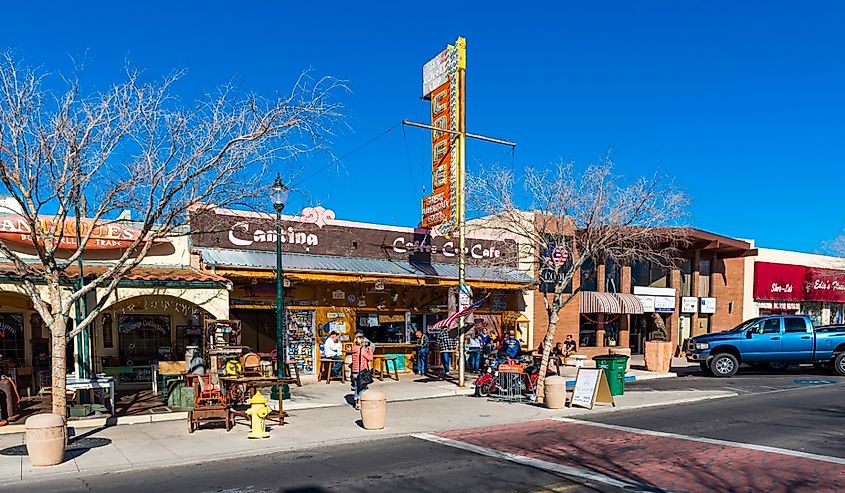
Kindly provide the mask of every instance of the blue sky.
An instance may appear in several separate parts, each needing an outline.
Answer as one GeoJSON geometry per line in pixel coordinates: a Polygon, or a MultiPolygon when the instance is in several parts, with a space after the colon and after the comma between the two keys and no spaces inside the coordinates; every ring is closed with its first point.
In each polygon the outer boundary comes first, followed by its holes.
{"type": "Polygon", "coordinates": [[[320,172],[300,185],[309,193],[293,198],[292,209],[318,201],[341,218],[410,226],[417,223],[423,186],[430,187],[428,135],[419,129],[395,127],[402,118],[425,120],[429,108],[420,99],[421,65],[461,34],[468,39],[468,130],[518,141],[515,157],[496,145],[475,143],[468,146],[469,172],[498,160],[517,169],[565,159],[585,163],[612,147],[619,172],[631,177],[659,172],[672,176],[692,196],[691,224],[717,233],[755,239],[759,246],[814,251],[845,228],[842,163],[845,152],[845,37],[840,30],[845,6],[837,2],[774,2],[616,1],[528,3],[483,2],[436,8],[432,2],[194,2],[159,2],[13,3],[4,7],[0,46],[50,70],[67,70],[70,56],[86,56],[86,81],[99,86],[117,78],[126,59],[154,76],[184,67],[189,73],[176,89],[187,98],[233,79],[240,87],[268,94],[287,90],[303,68],[348,80],[351,92],[344,96],[348,128],[334,139],[334,154],[342,156],[390,128],[396,128],[332,166],[327,155],[316,155],[295,165],[320,172]]]}

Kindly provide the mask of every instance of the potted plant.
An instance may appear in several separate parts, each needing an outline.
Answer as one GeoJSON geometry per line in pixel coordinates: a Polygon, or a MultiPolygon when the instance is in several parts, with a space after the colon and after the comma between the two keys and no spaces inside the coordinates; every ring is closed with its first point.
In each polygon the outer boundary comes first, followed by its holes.
{"type": "Polygon", "coordinates": [[[645,343],[645,367],[647,371],[660,372],[666,373],[670,371],[673,353],[673,348],[668,331],[663,320],[659,314],[655,312],[652,315],[653,328],[650,332],[647,340],[645,343]]]}

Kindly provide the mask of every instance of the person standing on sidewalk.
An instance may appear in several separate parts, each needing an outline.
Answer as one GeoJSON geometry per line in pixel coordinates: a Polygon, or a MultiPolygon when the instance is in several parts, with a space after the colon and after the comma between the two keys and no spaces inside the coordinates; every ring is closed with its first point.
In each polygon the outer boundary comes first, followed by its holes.
{"type": "Polygon", "coordinates": [[[471,330],[468,335],[467,343],[468,359],[467,371],[474,372],[478,372],[481,365],[481,359],[482,341],[476,334],[474,330],[471,330]]]}
{"type": "Polygon", "coordinates": [[[429,337],[421,329],[417,329],[415,333],[418,345],[416,359],[416,372],[420,375],[425,375],[428,369],[429,345],[430,344],[429,337]]]}
{"type": "Polygon", "coordinates": [[[452,352],[456,350],[457,347],[456,340],[450,336],[448,328],[444,327],[437,332],[436,337],[437,346],[440,352],[441,362],[443,366],[443,371],[444,375],[448,376],[451,368],[451,358],[452,352]]]}
{"type": "Polygon", "coordinates": [[[361,373],[367,370],[371,370],[371,363],[373,359],[373,353],[371,347],[366,346],[365,339],[361,334],[355,337],[353,345],[350,352],[351,356],[351,388],[353,394],[355,409],[360,411],[360,395],[366,387],[364,382],[358,380],[361,373]]]}

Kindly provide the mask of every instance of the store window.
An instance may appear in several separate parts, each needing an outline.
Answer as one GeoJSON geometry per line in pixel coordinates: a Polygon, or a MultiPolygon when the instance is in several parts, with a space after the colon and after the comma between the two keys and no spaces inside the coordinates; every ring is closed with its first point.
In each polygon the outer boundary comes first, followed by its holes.
{"type": "Polygon", "coordinates": [[[591,258],[587,258],[582,264],[580,268],[580,283],[582,291],[597,291],[597,275],[595,263],[591,258]]]}
{"type": "Polygon", "coordinates": [[[823,325],[823,317],[822,317],[824,306],[823,302],[805,302],[801,304],[800,313],[809,316],[815,326],[823,325]]]}
{"type": "Polygon", "coordinates": [[[619,264],[613,260],[609,260],[604,263],[605,270],[604,274],[605,282],[605,292],[612,292],[616,293],[620,292],[621,280],[621,268],[619,264]]]}
{"type": "Polygon", "coordinates": [[[371,313],[358,314],[356,329],[362,331],[366,337],[375,343],[402,343],[406,342],[406,322],[404,313],[387,314],[371,313]]]}
{"type": "Polygon", "coordinates": [[[171,328],[169,315],[131,315],[118,315],[119,353],[123,364],[132,365],[147,363],[163,358],[165,353],[170,353],[171,345],[171,328]]]}
{"type": "Polygon", "coordinates": [[[612,320],[606,320],[604,326],[604,347],[615,347],[619,346],[619,316],[614,315],[612,320]]]}
{"type": "Polygon", "coordinates": [[[681,280],[681,284],[680,288],[681,292],[680,296],[689,297],[693,296],[692,283],[692,273],[691,262],[689,259],[685,259],[680,262],[679,268],[681,280]]]}
{"type": "Polygon", "coordinates": [[[23,365],[25,362],[25,339],[23,331],[23,315],[19,313],[2,313],[0,316],[0,355],[3,361],[11,361],[18,365],[23,365]]]}
{"type": "Polygon", "coordinates": [[[699,271],[698,296],[701,297],[711,297],[711,272],[712,266],[710,260],[702,259],[699,263],[699,271]]]}
{"type": "Polygon", "coordinates": [[[651,262],[642,260],[634,260],[631,264],[631,274],[633,286],[638,286],[664,288],[670,287],[670,280],[669,269],[651,262]]]}
{"type": "Polygon", "coordinates": [[[598,326],[597,321],[588,317],[585,315],[580,315],[580,325],[578,343],[579,341],[579,347],[597,347],[597,330],[598,326]]]}

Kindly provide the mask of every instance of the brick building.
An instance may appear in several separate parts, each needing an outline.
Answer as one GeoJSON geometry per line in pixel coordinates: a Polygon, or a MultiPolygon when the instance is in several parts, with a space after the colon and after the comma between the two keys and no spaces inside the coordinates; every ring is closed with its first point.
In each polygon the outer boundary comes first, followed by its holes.
{"type": "MultiPolygon", "coordinates": [[[[696,229],[688,229],[685,245],[680,254],[681,259],[674,268],[667,269],[645,262],[634,262],[629,265],[584,264],[576,274],[568,291],[577,294],[560,312],[555,341],[563,341],[568,334],[578,343],[578,353],[590,356],[606,354],[611,347],[630,348],[634,354],[640,353],[655,324],[654,317],[660,317],[668,330],[671,340],[679,350],[685,340],[696,335],[731,328],[743,320],[747,271],[745,258],[756,255],[756,251],[750,243],[696,229]]],[[[520,268],[538,280],[539,288],[531,291],[526,313],[531,322],[527,345],[535,349],[545,337],[548,327],[548,318],[543,291],[543,275],[534,261],[535,248],[522,245],[520,268]]],[[[471,223],[474,230],[494,230],[495,218],[482,218],[471,223]]],[[[563,225],[565,235],[575,234],[574,225],[563,225]]],[[[534,221],[533,213],[525,213],[525,221],[534,221]]]]}

